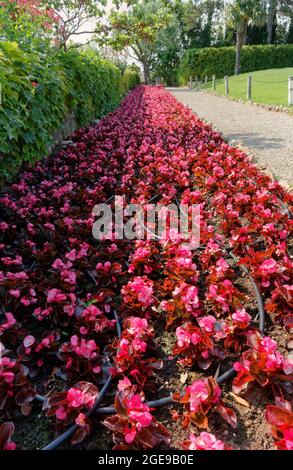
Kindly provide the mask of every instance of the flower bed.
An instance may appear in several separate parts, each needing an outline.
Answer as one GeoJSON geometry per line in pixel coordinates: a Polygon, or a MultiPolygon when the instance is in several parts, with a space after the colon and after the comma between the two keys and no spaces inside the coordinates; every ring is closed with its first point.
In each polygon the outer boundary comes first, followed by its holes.
{"type": "MultiPolygon", "coordinates": [[[[73,136],[73,144],[56,155],[27,168],[1,197],[0,252],[2,269],[0,276],[1,313],[0,334],[1,346],[0,399],[1,418],[0,447],[7,449],[32,447],[48,444],[49,438],[23,443],[17,428],[39,412],[36,394],[48,397],[43,404],[42,419],[59,433],[72,423],[78,426],[71,443],[88,442],[99,424],[88,416],[109,373],[113,376],[112,389],[116,391],[115,414],[106,418],[103,424],[112,431],[116,449],[143,449],[165,446],[199,449],[253,448],[253,443],[237,445],[237,429],[244,427],[239,406],[253,406],[254,392],[262,397],[262,415],[272,429],[276,446],[281,449],[292,448],[292,413],[289,403],[292,379],[292,364],[280,341],[280,351],[273,337],[281,326],[283,340],[292,326],[292,262],[289,256],[290,245],[292,198],[279,184],[259,172],[244,153],[226,144],[218,133],[214,132],[162,88],[141,86],[127,96],[119,108],[94,127],[77,131],[73,136]],[[166,204],[178,199],[187,204],[201,204],[201,249],[192,251],[175,241],[142,240],[134,242],[123,240],[96,241],[92,234],[94,204],[106,201],[114,193],[125,195],[132,202],[146,203],[156,194],[166,204]],[[261,291],[265,306],[268,336],[262,337],[258,331],[257,308],[249,281],[242,274],[240,264],[248,270],[261,291]],[[161,416],[143,401],[174,393],[164,425],[157,419],[161,416]],[[236,376],[232,384],[233,402],[227,388],[220,389],[212,376],[234,365],[236,376]],[[123,320],[122,337],[117,339],[113,308],[123,320]],[[178,381],[166,380],[166,371],[171,364],[178,381]],[[174,436],[172,422],[180,423],[180,437],[174,436]],[[211,432],[218,419],[222,422],[215,437],[211,432]],[[238,265],[230,255],[230,250],[239,260],[238,265]],[[168,339],[168,348],[164,344],[163,337],[168,339]]],[[[114,405],[110,393],[104,401],[109,406],[114,405]]],[[[266,447],[275,448],[271,437],[266,447]]]]}

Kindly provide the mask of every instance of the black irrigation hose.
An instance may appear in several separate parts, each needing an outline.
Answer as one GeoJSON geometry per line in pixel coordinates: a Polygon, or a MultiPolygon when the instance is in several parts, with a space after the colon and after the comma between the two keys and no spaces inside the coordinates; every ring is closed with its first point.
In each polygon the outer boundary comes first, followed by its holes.
{"type": "MultiPolygon", "coordinates": [[[[167,397],[156,400],[147,402],[145,404],[151,408],[158,408],[169,405],[176,402],[173,401],[171,394],[167,397]]],[[[228,370],[216,379],[217,384],[219,385],[223,383],[233,377],[236,373],[233,367],[228,370]]],[[[109,415],[117,413],[114,407],[100,407],[102,408],[98,408],[95,412],[96,415],[109,415]]]]}
{"type": "Polygon", "coordinates": [[[115,317],[116,323],[117,337],[120,338],[121,338],[122,334],[122,330],[121,325],[118,314],[117,313],[116,309],[115,308],[113,312],[114,316],[114,319],[115,317]]]}
{"type": "MultiPolygon", "coordinates": [[[[240,266],[248,277],[252,283],[253,287],[255,291],[258,307],[259,317],[259,331],[262,337],[265,333],[265,314],[263,301],[260,290],[259,289],[255,281],[246,266],[242,264],[240,264],[240,266]]],[[[239,261],[232,251],[229,250],[228,252],[235,262],[239,261]]]]}
{"type": "MultiPolygon", "coordinates": [[[[63,442],[73,434],[79,427],[77,424],[73,424],[63,433],[43,448],[40,450],[53,450],[60,446],[63,442]]],[[[89,417],[95,411],[98,406],[100,402],[107,392],[111,384],[112,378],[110,374],[107,380],[96,399],[94,406],[86,413],[86,416],[89,417]]]]}

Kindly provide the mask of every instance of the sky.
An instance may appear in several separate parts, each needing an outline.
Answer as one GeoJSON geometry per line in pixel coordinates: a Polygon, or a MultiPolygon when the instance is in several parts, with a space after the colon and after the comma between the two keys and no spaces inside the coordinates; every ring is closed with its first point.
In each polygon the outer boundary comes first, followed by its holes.
{"type": "MultiPolygon", "coordinates": [[[[82,43],[82,44],[86,43],[91,39],[91,35],[87,34],[83,34],[81,35],[77,35],[72,37],[73,42],[78,43],[82,43]]],[[[94,20],[90,20],[81,27],[79,31],[81,32],[84,31],[89,31],[93,30],[95,26],[95,22],[94,20]]],[[[106,10],[107,15],[113,7],[113,2],[112,0],[108,0],[106,10]]]]}

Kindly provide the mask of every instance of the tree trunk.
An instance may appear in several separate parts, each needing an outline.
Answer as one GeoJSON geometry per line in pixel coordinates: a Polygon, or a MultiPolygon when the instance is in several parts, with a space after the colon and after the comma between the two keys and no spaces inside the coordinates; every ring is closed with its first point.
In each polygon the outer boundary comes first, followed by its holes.
{"type": "Polygon", "coordinates": [[[235,75],[239,75],[240,74],[241,64],[241,52],[243,44],[242,43],[242,36],[240,31],[237,31],[236,36],[236,56],[235,71],[235,75]]]}
{"type": "Polygon", "coordinates": [[[235,75],[239,75],[241,70],[241,53],[243,45],[246,43],[247,25],[246,23],[242,28],[238,29],[236,33],[236,56],[235,71],[235,75]]]}
{"type": "Polygon", "coordinates": [[[150,76],[150,69],[148,64],[147,63],[143,63],[144,76],[145,82],[146,85],[150,84],[151,81],[150,76]]]}
{"type": "Polygon", "coordinates": [[[267,19],[267,44],[272,44],[273,34],[274,21],[276,13],[277,3],[277,1],[275,0],[270,0],[269,5],[267,19]]]}

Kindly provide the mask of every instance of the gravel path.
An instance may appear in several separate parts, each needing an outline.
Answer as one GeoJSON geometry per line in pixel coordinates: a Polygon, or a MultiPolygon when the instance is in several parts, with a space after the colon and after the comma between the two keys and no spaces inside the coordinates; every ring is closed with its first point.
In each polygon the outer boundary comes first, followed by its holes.
{"type": "Polygon", "coordinates": [[[293,116],[280,112],[279,113],[267,110],[259,107],[241,103],[203,92],[191,90],[184,88],[168,88],[168,91],[172,92],[178,100],[192,109],[201,119],[212,123],[213,127],[222,133],[225,138],[234,146],[240,145],[247,153],[253,157],[255,162],[260,166],[270,171],[282,184],[293,186],[293,116]]]}

